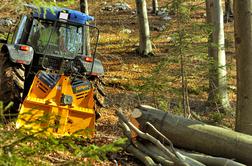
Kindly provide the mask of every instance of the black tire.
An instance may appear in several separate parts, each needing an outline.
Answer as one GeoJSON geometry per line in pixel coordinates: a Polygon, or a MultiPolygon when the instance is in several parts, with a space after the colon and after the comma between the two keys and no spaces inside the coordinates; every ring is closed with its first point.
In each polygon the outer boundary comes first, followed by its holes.
{"type": "Polygon", "coordinates": [[[95,82],[95,94],[94,98],[96,102],[96,108],[102,107],[106,107],[105,103],[106,95],[104,91],[105,91],[103,82],[99,79],[96,79],[95,82]]]}
{"type": "MultiPolygon", "coordinates": [[[[7,111],[10,113],[17,113],[21,102],[22,100],[22,95],[24,88],[24,83],[25,77],[24,72],[25,74],[25,69],[23,65],[19,64],[16,64],[11,61],[6,53],[1,52],[0,55],[0,101],[2,101],[4,105],[4,107],[8,105],[11,101],[12,102],[14,103],[12,107],[7,111]]],[[[4,113],[7,114],[7,112],[4,113]]]]}
{"type": "Polygon", "coordinates": [[[99,79],[96,78],[94,81],[95,93],[94,92],[95,108],[96,120],[97,120],[101,117],[100,110],[102,107],[106,107],[105,102],[106,96],[104,92],[104,86],[103,82],[99,79]]]}

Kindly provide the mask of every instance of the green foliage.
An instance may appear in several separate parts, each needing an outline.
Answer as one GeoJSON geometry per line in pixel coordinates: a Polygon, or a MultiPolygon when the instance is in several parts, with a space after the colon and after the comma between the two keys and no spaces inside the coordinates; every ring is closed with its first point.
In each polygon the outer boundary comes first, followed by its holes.
{"type": "Polygon", "coordinates": [[[111,144],[104,145],[99,147],[95,145],[91,145],[87,147],[82,147],[76,148],[75,155],[81,157],[89,157],[93,158],[97,160],[105,160],[107,159],[106,154],[109,153],[114,153],[119,151],[122,150],[121,146],[126,143],[127,139],[124,139],[122,138],[118,140],[111,144]]]}
{"type": "Polygon", "coordinates": [[[11,102],[7,105],[5,107],[2,101],[0,101],[0,122],[4,122],[5,120],[5,116],[7,115],[5,115],[8,110],[12,107],[14,103],[12,102],[11,102]]]}
{"type": "Polygon", "coordinates": [[[70,136],[66,137],[56,138],[52,136],[37,136],[34,134],[26,134],[20,130],[16,130],[13,123],[8,124],[0,126],[1,133],[0,134],[0,165],[50,165],[51,162],[50,157],[52,157],[62,161],[62,164],[70,164],[83,165],[83,159],[86,158],[87,159],[87,163],[93,160],[97,160],[102,161],[107,159],[106,155],[109,153],[114,153],[122,150],[121,146],[125,143],[126,139],[121,138],[113,143],[105,145],[99,146],[94,144],[90,144],[90,140],[85,138],[79,137],[70,136]]]}
{"type": "Polygon", "coordinates": [[[4,154],[0,155],[0,165],[3,166],[10,166],[17,165],[15,166],[29,165],[33,165],[32,162],[28,161],[22,157],[15,155],[8,153],[10,154],[4,154]]]}
{"type": "Polygon", "coordinates": [[[142,87],[141,85],[133,85],[129,83],[126,83],[121,85],[127,90],[132,91],[139,91],[143,88],[142,87]]]}
{"type": "Polygon", "coordinates": [[[210,114],[210,119],[215,123],[221,123],[224,117],[225,117],[223,113],[218,112],[214,112],[210,114]]]}
{"type": "Polygon", "coordinates": [[[76,1],[72,0],[69,0],[61,2],[48,1],[42,0],[31,0],[33,1],[29,0],[24,1],[27,3],[31,3],[37,6],[56,6],[65,7],[69,7],[71,5],[76,4],[76,1]]]}
{"type": "Polygon", "coordinates": [[[39,7],[44,7],[44,6],[48,7],[52,6],[67,7],[71,6],[72,5],[76,4],[76,1],[72,0],[69,0],[61,2],[54,2],[53,0],[49,1],[41,0],[24,0],[26,1],[18,0],[14,0],[13,3],[15,3],[16,9],[24,9],[24,6],[19,4],[32,4],[39,7]]]}

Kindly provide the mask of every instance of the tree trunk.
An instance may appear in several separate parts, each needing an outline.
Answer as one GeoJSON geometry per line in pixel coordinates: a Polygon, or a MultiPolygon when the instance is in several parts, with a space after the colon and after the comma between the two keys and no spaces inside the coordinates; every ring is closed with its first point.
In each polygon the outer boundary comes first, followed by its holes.
{"type": "Polygon", "coordinates": [[[225,16],[228,21],[230,17],[233,17],[233,0],[225,0],[225,16]]]}
{"type": "Polygon", "coordinates": [[[206,6],[207,12],[207,20],[208,24],[213,25],[213,29],[212,32],[209,37],[208,48],[208,54],[212,63],[210,63],[209,76],[209,101],[213,106],[213,104],[218,106],[217,110],[225,111],[223,112],[230,110],[229,97],[228,99],[227,82],[226,60],[225,51],[224,27],[223,16],[223,11],[221,5],[221,0],[207,0],[206,6]]]}
{"type": "MultiPolygon", "coordinates": [[[[83,35],[84,33],[83,38],[83,40],[85,44],[83,45],[84,55],[91,56],[90,51],[91,48],[90,43],[90,37],[89,28],[88,26],[84,26],[84,30],[83,35]]],[[[88,0],[80,0],[80,11],[88,15],[89,14],[88,7],[88,0]]],[[[88,21],[86,24],[88,25],[88,21]]]]}
{"type": "Polygon", "coordinates": [[[251,28],[252,24],[252,17],[251,13],[252,7],[252,2],[248,0],[240,1],[236,0],[234,5],[235,9],[235,42],[237,62],[237,98],[236,121],[236,130],[245,133],[252,135],[252,125],[251,127],[252,119],[252,32],[251,28]]]}
{"type": "Polygon", "coordinates": [[[136,0],[136,4],[138,20],[139,24],[139,54],[147,56],[152,53],[152,47],[150,37],[150,33],[148,19],[147,12],[146,1],[144,0],[136,0]]]}
{"type": "Polygon", "coordinates": [[[87,9],[86,6],[87,0],[80,0],[80,11],[84,13],[85,13],[87,9]]]}
{"type": "Polygon", "coordinates": [[[152,11],[155,15],[157,13],[158,9],[158,0],[152,0],[152,11]]]}
{"type": "Polygon", "coordinates": [[[146,122],[149,122],[157,128],[164,135],[172,141],[175,146],[211,155],[216,156],[224,157],[237,160],[238,161],[245,164],[251,164],[252,162],[251,154],[252,150],[252,136],[236,132],[231,130],[209,125],[203,123],[198,121],[186,119],[182,117],[173,115],[167,112],[161,111],[151,107],[141,106],[136,110],[142,112],[138,116],[134,116],[140,125],[141,130],[155,136],[162,141],[162,140],[150,127],[146,126],[146,122]]]}

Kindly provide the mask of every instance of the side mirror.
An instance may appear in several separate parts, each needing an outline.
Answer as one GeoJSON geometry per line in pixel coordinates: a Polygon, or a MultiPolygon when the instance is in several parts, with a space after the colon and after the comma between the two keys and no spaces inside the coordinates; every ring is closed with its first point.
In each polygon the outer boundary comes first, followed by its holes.
{"type": "Polygon", "coordinates": [[[0,43],[7,43],[7,40],[5,39],[0,39],[0,43]]]}

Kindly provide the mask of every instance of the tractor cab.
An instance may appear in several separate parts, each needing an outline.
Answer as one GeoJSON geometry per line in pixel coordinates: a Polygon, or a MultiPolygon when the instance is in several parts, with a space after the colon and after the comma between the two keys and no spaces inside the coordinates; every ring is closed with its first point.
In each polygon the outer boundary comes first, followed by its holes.
{"type": "Polygon", "coordinates": [[[34,10],[32,16],[32,23],[30,32],[29,36],[27,40],[27,45],[29,45],[34,49],[35,53],[39,55],[43,55],[41,61],[41,56],[39,62],[42,67],[51,69],[56,70],[61,66],[62,60],[73,60],[77,58],[83,58],[87,72],[90,74],[103,74],[103,68],[101,68],[100,61],[95,58],[96,49],[98,41],[99,35],[99,30],[95,26],[91,26],[86,22],[94,20],[94,18],[78,11],[67,9],[63,9],[54,7],[52,8],[40,8],[40,10],[34,10]],[[91,44],[89,44],[90,40],[88,33],[89,31],[92,37],[91,44]],[[58,58],[61,62],[56,63],[58,58]],[[94,62],[98,65],[93,65],[94,62]]]}
{"type": "Polygon", "coordinates": [[[60,9],[56,8],[48,9],[41,8],[39,14],[38,11],[33,11],[33,17],[32,26],[27,43],[32,46],[35,52],[42,54],[46,53],[48,55],[60,57],[68,59],[74,59],[75,56],[80,55],[87,55],[85,43],[85,34],[87,27],[86,22],[94,19],[93,18],[83,13],[77,11],[60,9]]]}

